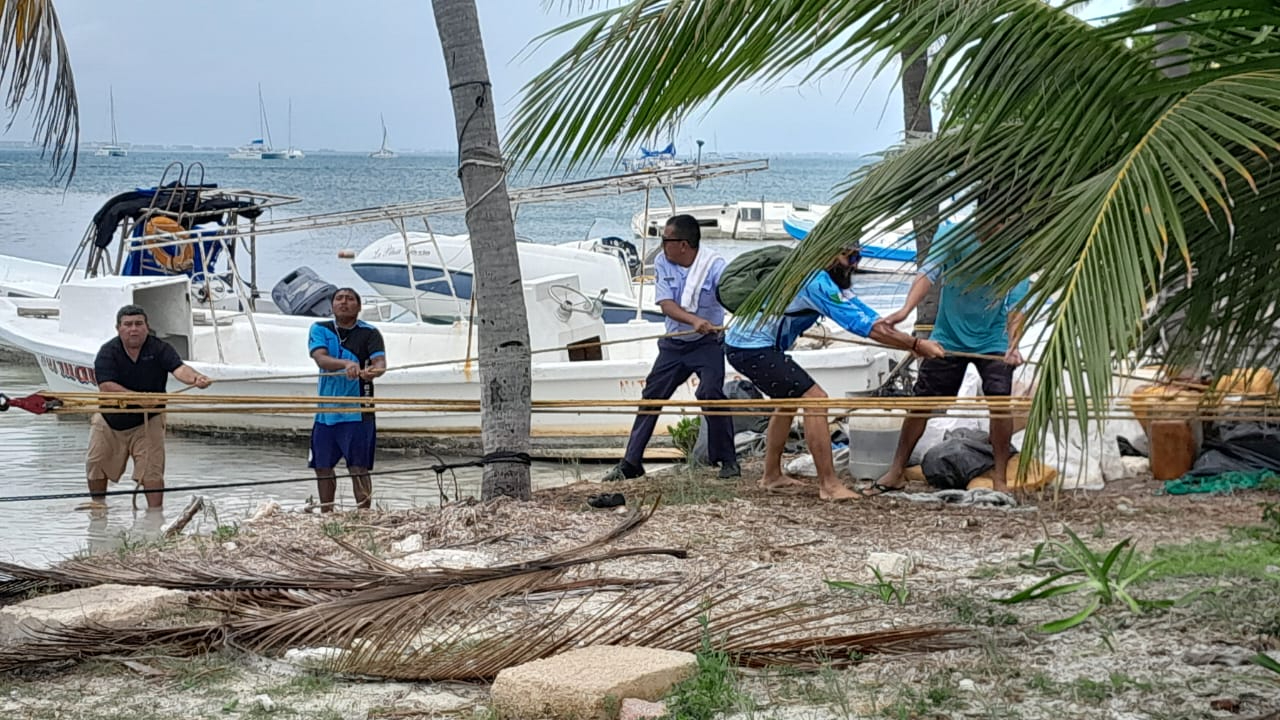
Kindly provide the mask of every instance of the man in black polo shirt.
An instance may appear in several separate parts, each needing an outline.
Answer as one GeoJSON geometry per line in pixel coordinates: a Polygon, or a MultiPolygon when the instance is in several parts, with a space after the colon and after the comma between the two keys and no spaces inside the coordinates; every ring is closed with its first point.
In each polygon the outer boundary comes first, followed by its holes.
{"type": "MultiPolygon", "coordinates": [[[[133,479],[146,491],[163,489],[165,457],[164,438],[164,415],[158,412],[104,413],[92,417],[86,465],[87,478],[93,506],[105,507],[105,494],[108,481],[117,482],[123,474],[129,459],[133,459],[133,479]]],[[[212,381],[184,363],[171,345],[151,335],[145,311],[137,305],[126,305],[117,312],[117,337],[105,343],[95,357],[95,374],[100,393],[165,392],[169,374],[188,385],[206,389],[212,381]]],[[[163,504],[163,493],[146,492],[148,509],[160,509],[163,504]]],[[[164,408],[159,402],[127,406],[134,409],[145,407],[164,408]]]]}

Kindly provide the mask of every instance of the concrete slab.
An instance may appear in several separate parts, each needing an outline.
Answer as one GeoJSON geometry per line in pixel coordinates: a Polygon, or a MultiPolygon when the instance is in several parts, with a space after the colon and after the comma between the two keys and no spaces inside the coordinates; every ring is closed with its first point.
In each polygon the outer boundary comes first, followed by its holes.
{"type": "Polygon", "coordinates": [[[91,625],[122,626],[140,624],[166,611],[183,606],[187,595],[181,591],[157,587],[105,584],[35,598],[16,604],[0,608],[0,643],[11,644],[33,637],[34,632],[44,629],[73,628],[91,625]]]}
{"type": "Polygon", "coordinates": [[[564,720],[615,720],[624,698],[657,701],[668,693],[673,686],[696,673],[696,658],[692,653],[637,647],[593,646],[506,669],[499,673],[491,689],[492,706],[501,718],[554,718],[564,720]]]}

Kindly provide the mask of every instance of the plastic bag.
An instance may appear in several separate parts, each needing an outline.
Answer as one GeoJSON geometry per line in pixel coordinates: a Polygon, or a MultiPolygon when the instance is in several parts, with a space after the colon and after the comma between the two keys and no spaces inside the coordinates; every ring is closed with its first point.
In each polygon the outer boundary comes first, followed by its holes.
{"type": "Polygon", "coordinates": [[[1204,448],[1188,475],[1193,476],[1210,476],[1228,472],[1270,470],[1280,472],[1280,426],[1254,422],[1226,423],[1215,424],[1215,431],[1205,443],[1204,448]]]}
{"type": "MultiPolygon", "coordinates": [[[[910,457],[908,465],[916,465],[921,464],[926,453],[932,448],[945,440],[951,432],[962,429],[974,430],[985,433],[989,428],[988,417],[957,417],[951,414],[954,410],[945,415],[931,418],[910,457]]],[[[981,379],[975,367],[971,364],[967,368],[961,387],[957,394],[958,397],[975,397],[979,395],[981,384],[981,379]]],[[[965,414],[973,414],[972,408],[965,414]]]]}
{"type": "MultiPolygon", "coordinates": [[[[926,452],[921,463],[921,469],[929,485],[942,489],[966,489],[970,481],[994,467],[994,456],[988,432],[968,428],[959,428],[948,433],[946,438],[926,452]]],[[[1010,446],[1010,455],[1015,450],[1010,446]]]]}
{"type": "MultiPolygon", "coordinates": [[[[764,433],[769,421],[769,409],[755,409],[762,415],[732,415],[733,432],[736,436],[745,432],[764,433]]],[[[727,381],[722,389],[727,399],[763,399],[763,395],[750,381],[743,379],[727,381]]],[[[701,416],[698,435],[693,451],[694,459],[704,465],[709,464],[708,440],[709,434],[707,416],[701,416]]],[[[742,450],[738,449],[738,456],[743,455],[742,450]]]]}

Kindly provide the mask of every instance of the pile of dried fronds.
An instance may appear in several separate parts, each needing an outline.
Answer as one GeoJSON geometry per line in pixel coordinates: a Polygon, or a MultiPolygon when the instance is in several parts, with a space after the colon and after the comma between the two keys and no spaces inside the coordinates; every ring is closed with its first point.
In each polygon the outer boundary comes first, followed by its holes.
{"type": "Polygon", "coordinates": [[[580,572],[601,562],[640,555],[687,556],[684,550],[647,547],[608,550],[603,546],[630,533],[652,516],[656,504],[646,512],[634,509],[613,532],[577,548],[525,562],[488,568],[403,570],[333,537],[364,566],[352,567],[306,555],[276,556],[278,572],[251,572],[243,564],[143,564],[127,569],[107,568],[76,560],[50,571],[0,565],[11,581],[0,584],[0,597],[35,588],[81,587],[110,582],[191,590],[191,606],[219,612],[219,620],[174,627],[96,628],[46,632],[36,640],[0,650],[0,671],[36,663],[109,655],[120,657],[143,653],[188,656],[228,647],[275,656],[293,648],[321,648],[324,669],[337,673],[408,680],[485,679],[508,667],[587,645],[633,645],[696,651],[706,631],[714,644],[744,666],[787,665],[806,669],[824,664],[847,665],[868,654],[923,651],[956,647],[962,640],[955,630],[929,627],[851,633],[846,612],[821,612],[811,601],[784,602],[761,608],[744,600],[756,584],[749,577],[720,573],[698,578],[622,578],[580,572]]]}

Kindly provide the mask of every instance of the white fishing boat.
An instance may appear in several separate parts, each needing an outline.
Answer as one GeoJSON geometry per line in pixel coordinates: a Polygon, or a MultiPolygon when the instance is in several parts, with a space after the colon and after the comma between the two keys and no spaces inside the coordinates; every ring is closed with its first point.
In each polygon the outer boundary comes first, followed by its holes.
{"type": "Polygon", "coordinates": [[[37,298],[55,296],[58,288],[64,279],[65,267],[61,265],[11,256],[0,255],[0,297],[37,298]]]}
{"type": "Polygon", "coordinates": [[[825,213],[831,206],[788,202],[738,201],[719,204],[682,207],[673,206],[670,210],[642,211],[633,216],[631,225],[637,236],[656,238],[661,236],[662,229],[671,216],[679,214],[690,214],[698,221],[703,239],[763,240],[767,241],[792,239],[783,224],[788,215],[798,212],[825,213]]]}
{"type": "Polygon", "coordinates": [[[380,121],[382,128],[382,142],[379,150],[369,154],[369,158],[380,159],[392,159],[397,157],[397,154],[388,148],[387,144],[388,136],[386,125],[382,115],[380,113],[380,121]]]}
{"type": "MultiPolygon", "coordinates": [[[[408,232],[403,234],[396,232],[379,238],[358,253],[352,263],[352,270],[383,297],[428,322],[449,322],[468,316],[473,292],[474,267],[469,236],[408,232]]],[[[660,321],[664,318],[653,302],[653,283],[638,283],[633,279],[642,274],[640,257],[633,243],[615,236],[556,245],[520,241],[517,246],[522,278],[528,281],[551,275],[569,274],[580,278],[580,293],[566,288],[552,290],[559,296],[577,301],[588,300],[599,303],[606,323],[624,323],[638,319],[660,321]]]]}
{"type": "Polygon", "coordinates": [[[261,138],[255,138],[248,143],[238,147],[227,155],[231,159],[254,160],[262,160],[285,159],[287,152],[272,149],[268,143],[261,138]]]}
{"type": "Polygon", "coordinates": [[[623,168],[629,172],[635,172],[678,167],[689,165],[689,162],[678,157],[674,143],[671,142],[661,149],[652,149],[641,146],[639,156],[623,160],[623,168]]]}
{"type": "Polygon", "coordinates": [[[110,144],[99,146],[95,152],[95,156],[108,157],[126,157],[128,154],[128,150],[118,142],[114,102],[113,88],[109,88],[110,117],[111,125],[111,140],[110,144]]]}

